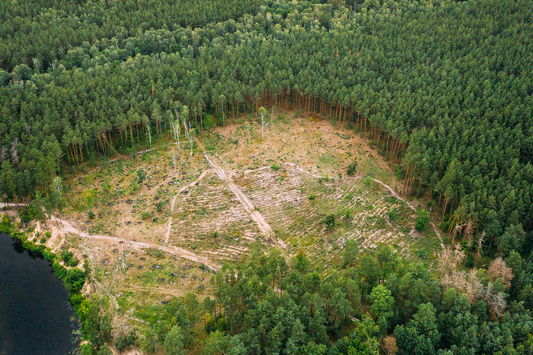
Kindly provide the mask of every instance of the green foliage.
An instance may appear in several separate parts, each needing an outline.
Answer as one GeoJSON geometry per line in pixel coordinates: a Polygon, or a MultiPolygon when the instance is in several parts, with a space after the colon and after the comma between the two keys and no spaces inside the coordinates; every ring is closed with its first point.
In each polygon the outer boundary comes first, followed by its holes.
{"type": "Polygon", "coordinates": [[[271,100],[304,110],[329,107],[335,118],[361,127],[385,153],[401,161],[398,177],[419,192],[430,191],[444,213],[465,212],[486,229],[487,237],[496,241],[509,226],[521,223],[528,233],[530,224],[525,220],[531,213],[531,166],[532,152],[529,77],[533,67],[526,55],[501,56],[501,53],[526,53],[531,30],[520,28],[531,15],[531,9],[512,1],[478,0],[465,12],[465,2],[452,2],[437,6],[426,2],[413,6],[408,2],[362,3],[353,16],[347,16],[348,7],[331,4],[229,0],[224,5],[208,0],[187,7],[152,0],[126,7],[120,2],[87,2],[71,5],[31,0],[27,8],[14,1],[5,6],[0,24],[6,39],[0,49],[2,122],[5,127],[0,146],[7,149],[2,162],[0,190],[8,199],[32,195],[37,188],[47,190],[54,177],[81,161],[94,163],[95,156],[112,154],[118,144],[129,150],[144,140],[145,117],[150,117],[151,132],[170,123],[163,113],[170,105],[191,107],[188,119],[222,111],[236,113],[259,104],[259,92],[268,93],[271,100]],[[84,98],[88,88],[99,93],[98,104],[84,98]],[[431,43],[468,43],[445,50],[431,43]],[[270,46],[241,45],[248,37],[270,46]],[[135,97],[135,105],[125,105],[124,91],[135,97]],[[355,16],[361,33],[352,37],[355,16]],[[411,41],[412,31],[423,34],[419,41],[411,41]],[[416,59],[399,61],[393,53],[416,59]],[[382,16],[400,21],[374,21],[382,16]],[[443,105],[424,105],[430,99],[443,105]],[[477,25],[459,30],[464,23],[477,25]],[[367,55],[360,56],[362,42],[367,55]],[[34,41],[35,34],[47,40],[34,41]],[[253,62],[253,74],[246,66],[253,62]],[[289,30],[298,26],[302,33],[289,30]],[[495,29],[493,33],[477,29],[495,29]],[[462,137],[454,132],[468,132],[462,137]],[[392,32],[397,40],[390,40],[392,32]]]}
{"type": "Polygon", "coordinates": [[[146,352],[146,353],[151,354],[155,352],[155,337],[152,330],[146,330],[143,332],[143,336],[141,340],[141,349],[146,352]]]}
{"type": "Polygon", "coordinates": [[[111,330],[111,324],[109,315],[101,315],[101,310],[99,305],[95,301],[90,307],[88,311],[84,328],[85,333],[93,347],[100,349],[107,342],[112,341],[111,330]]]}
{"type": "Polygon", "coordinates": [[[106,344],[104,344],[99,350],[97,354],[98,355],[112,355],[114,354],[110,347],[106,344]]]}
{"type": "Polygon", "coordinates": [[[151,214],[148,212],[142,212],[141,214],[141,218],[144,220],[151,218],[151,214]]]}
{"type": "Polygon", "coordinates": [[[165,339],[164,346],[165,350],[168,355],[186,355],[187,352],[184,348],[184,337],[179,326],[175,325],[177,326],[172,327],[168,334],[167,334],[165,339]]]}
{"type": "Polygon", "coordinates": [[[63,250],[61,253],[61,259],[69,266],[74,267],[78,265],[79,261],[75,258],[73,257],[73,253],[67,250],[63,250]]]}
{"type": "Polygon", "coordinates": [[[5,71],[0,69],[0,86],[4,86],[8,84],[9,80],[9,74],[5,71]]]}
{"type": "Polygon", "coordinates": [[[8,215],[6,214],[2,214],[0,225],[2,227],[2,231],[8,232],[11,226],[11,221],[8,215]]]}
{"type": "Polygon", "coordinates": [[[94,167],[98,166],[97,165],[96,155],[94,151],[90,151],[89,158],[89,162],[90,166],[94,167]]]}
{"type": "Polygon", "coordinates": [[[77,293],[82,289],[85,282],[85,273],[77,268],[72,268],[74,269],[64,270],[64,269],[59,272],[56,269],[56,274],[61,278],[62,278],[66,288],[68,292],[72,294],[77,293]]]}
{"type": "Polygon", "coordinates": [[[208,114],[206,114],[203,119],[203,126],[205,130],[208,130],[215,125],[214,121],[212,116],[208,114]]]}
{"type": "Polygon", "coordinates": [[[347,240],[344,246],[343,255],[343,267],[352,267],[356,265],[359,250],[358,249],[357,243],[354,239],[350,239],[348,240],[347,240]]]}
{"type": "Polygon", "coordinates": [[[91,303],[87,298],[79,296],[81,297],[81,298],[79,302],[76,306],[76,312],[80,318],[81,321],[84,322],[86,321],[88,312],[90,308],[91,304],[91,303]]]}
{"type": "Polygon", "coordinates": [[[51,236],[51,235],[50,231],[45,231],[45,236],[46,238],[50,238],[51,236]]]}
{"type": "Polygon", "coordinates": [[[271,167],[274,171],[278,171],[280,168],[281,167],[275,164],[274,163],[271,167]]]}
{"type": "Polygon", "coordinates": [[[145,179],[146,179],[147,175],[147,173],[142,169],[138,169],[136,173],[137,175],[137,180],[139,184],[142,184],[145,179]]]}
{"type": "Polygon", "coordinates": [[[224,118],[221,112],[220,111],[217,115],[217,125],[219,126],[223,126],[224,120],[224,118]]]}
{"type": "Polygon", "coordinates": [[[347,354],[352,355],[380,355],[380,348],[379,343],[376,337],[379,333],[379,328],[368,314],[364,313],[362,323],[351,333],[346,346],[348,351],[347,354]]]}
{"type": "Polygon", "coordinates": [[[437,327],[436,311],[434,307],[430,302],[426,304],[421,304],[418,311],[408,323],[409,324],[399,326],[395,329],[394,334],[397,340],[397,344],[400,350],[410,354],[436,354],[437,346],[441,337],[437,327]]]}
{"type": "Polygon", "coordinates": [[[81,345],[81,355],[93,355],[95,354],[95,350],[91,347],[91,345],[86,343],[81,345]]]}
{"type": "Polygon", "coordinates": [[[47,239],[44,237],[43,236],[40,240],[40,243],[44,244],[45,242],[46,244],[47,239]]]}
{"type": "Polygon", "coordinates": [[[183,303],[186,309],[187,309],[188,319],[191,324],[196,324],[198,321],[198,314],[200,310],[200,304],[197,297],[195,293],[188,292],[183,299],[183,303]]]}
{"type": "MultiPolygon", "coordinates": [[[[505,315],[488,314],[495,296],[473,302],[447,292],[426,265],[397,258],[387,247],[359,255],[345,247],[343,274],[328,269],[329,278],[299,255],[292,269],[277,255],[256,254],[244,265],[224,269],[215,279],[218,306],[224,309],[224,317],[212,315],[214,328],[230,330],[228,353],[325,353],[375,352],[377,332],[351,336],[332,346],[327,340],[339,337],[348,316],[360,316],[359,301],[377,303],[389,289],[394,300],[394,317],[377,305],[373,311],[381,333],[385,327],[395,333],[401,353],[430,354],[438,351],[458,353],[527,353],[531,347],[532,267],[529,255],[533,244],[531,225],[533,190],[532,87],[533,63],[530,59],[531,18],[533,9],[518,1],[487,0],[406,2],[390,1],[307,2],[243,0],[185,2],[148,0],[126,4],[120,1],[72,2],[30,0],[5,2],[0,9],[0,31],[4,34],[0,47],[0,196],[9,201],[35,195],[32,205],[19,215],[24,222],[63,209],[65,187],[59,175],[75,170],[78,162],[95,166],[100,157],[114,153],[117,148],[132,155],[146,140],[146,131],[157,133],[170,122],[164,113],[173,106],[183,108],[181,120],[199,128],[199,117],[218,111],[217,122],[222,126],[222,112],[255,115],[255,110],[266,101],[311,112],[331,110],[333,124],[352,123],[398,166],[396,175],[414,195],[431,194],[433,210],[445,216],[441,227],[450,233],[464,217],[474,220],[476,233],[485,233],[485,251],[494,246],[512,266],[514,275],[509,289],[498,279],[490,287],[509,294],[505,315]],[[87,92],[99,93],[88,100],[87,92]]],[[[190,342],[190,321],[199,319],[192,297],[187,306],[173,304],[172,316],[161,315],[158,341],[179,324],[185,343],[190,342]]],[[[86,277],[79,269],[66,270],[55,261],[53,265],[77,307],[87,306],[79,294],[86,277]]],[[[425,231],[430,214],[420,210],[414,228],[425,231]]],[[[147,176],[138,172],[128,192],[136,192],[147,176]]],[[[152,334],[144,337],[142,348],[153,352],[152,334]]],[[[93,207],[97,193],[86,195],[88,210],[93,207]]],[[[0,229],[9,232],[12,223],[4,216],[0,229]]],[[[90,174],[82,181],[88,186],[94,182],[90,174]]],[[[210,128],[209,118],[205,116],[204,127],[210,128]]],[[[371,175],[363,181],[372,187],[371,175]]],[[[423,248],[418,255],[429,255],[423,248]]],[[[105,195],[110,186],[101,187],[105,195]]]]}
{"type": "Polygon", "coordinates": [[[371,303],[370,313],[371,313],[377,321],[376,322],[380,329],[380,334],[384,334],[387,330],[390,324],[390,320],[394,314],[394,299],[391,295],[391,291],[381,284],[373,288],[373,289],[368,298],[371,303]]]}
{"type": "Polygon", "coordinates": [[[327,229],[331,229],[335,227],[336,223],[336,218],[335,214],[329,214],[327,215],[326,215],[322,221],[322,222],[326,227],[327,229]]]}
{"type": "Polygon", "coordinates": [[[155,206],[158,212],[162,212],[163,210],[163,209],[165,202],[162,200],[161,200],[156,203],[155,202],[155,206]]]}
{"type": "MultiPolygon", "coordinates": [[[[328,324],[337,329],[346,321],[345,314],[352,314],[360,298],[359,291],[353,280],[337,273],[331,275],[322,283],[322,276],[312,268],[308,259],[302,254],[298,254],[293,260],[294,269],[290,270],[279,250],[272,250],[268,256],[263,254],[260,245],[254,244],[251,257],[247,262],[236,269],[228,265],[218,272],[214,277],[215,293],[218,303],[223,305],[226,318],[220,320],[229,326],[228,331],[232,334],[238,332],[243,334],[234,342],[241,342],[247,353],[262,354],[281,353],[284,348],[296,352],[299,347],[313,340],[317,344],[326,344],[328,340],[327,329],[328,324]],[[221,297],[229,297],[228,302],[221,303],[221,297]],[[255,285],[254,291],[245,285],[255,285]],[[236,278],[236,274],[243,275],[236,278]]],[[[241,347],[237,344],[236,349],[241,347]]]]}
{"type": "Polygon", "coordinates": [[[522,249],[522,245],[526,238],[526,234],[520,224],[516,225],[513,224],[508,227],[503,235],[498,238],[497,243],[498,248],[499,252],[507,256],[514,250],[520,252],[522,249]]]}
{"type": "Polygon", "coordinates": [[[426,227],[426,224],[429,223],[430,217],[429,213],[425,210],[419,210],[417,214],[417,216],[415,224],[415,229],[418,231],[424,231],[426,227]]]}
{"type": "Polygon", "coordinates": [[[219,355],[226,354],[229,346],[229,337],[222,332],[218,330],[212,333],[211,333],[209,337],[206,341],[204,346],[203,355],[219,355]]]}
{"type": "Polygon", "coordinates": [[[347,170],[347,175],[350,176],[354,176],[356,173],[356,169],[358,164],[356,159],[355,159],[348,165],[347,170]]]}
{"type": "Polygon", "coordinates": [[[34,219],[35,217],[34,211],[31,205],[28,207],[23,208],[19,210],[18,211],[18,215],[22,222],[26,223],[34,219]]]}
{"type": "Polygon", "coordinates": [[[345,218],[348,222],[350,220],[352,216],[352,212],[350,208],[347,208],[345,212],[345,218]]]}
{"type": "Polygon", "coordinates": [[[130,193],[133,193],[137,191],[140,187],[138,181],[135,179],[133,179],[130,184],[129,189],[130,187],[130,193]]]}
{"type": "Polygon", "coordinates": [[[120,352],[124,351],[127,347],[132,346],[134,345],[138,338],[137,334],[133,329],[131,332],[127,334],[123,334],[119,335],[116,341],[115,345],[119,351],[120,352]]]}

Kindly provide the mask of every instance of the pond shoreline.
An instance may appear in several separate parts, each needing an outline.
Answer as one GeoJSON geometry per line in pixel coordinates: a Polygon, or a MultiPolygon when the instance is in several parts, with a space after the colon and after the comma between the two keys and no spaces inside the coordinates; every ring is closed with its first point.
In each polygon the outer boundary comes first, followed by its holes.
{"type": "MultiPolygon", "coordinates": [[[[61,292],[64,293],[72,312],[70,319],[75,328],[73,334],[77,334],[77,339],[71,339],[74,344],[69,353],[75,353],[80,347],[82,342],[81,333],[87,308],[90,304],[89,300],[80,294],[86,279],[85,272],[77,268],[67,268],[62,265],[60,256],[52,252],[47,246],[34,243],[28,238],[29,231],[22,231],[18,223],[13,223],[12,219],[6,214],[2,214],[0,220],[0,240],[5,237],[17,242],[18,246],[13,245],[14,249],[23,248],[18,251],[19,255],[26,251],[31,259],[45,259],[53,270],[54,278],[61,282],[62,289],[61,292]]],[[[6,247],[4,247],[4,253],[9,252],[6,247]]],[[[0,345],[2,345],[1,338],[0,336],[0,345]]],[[[20,354],[17,350],[16,354],[20,354]]]]}

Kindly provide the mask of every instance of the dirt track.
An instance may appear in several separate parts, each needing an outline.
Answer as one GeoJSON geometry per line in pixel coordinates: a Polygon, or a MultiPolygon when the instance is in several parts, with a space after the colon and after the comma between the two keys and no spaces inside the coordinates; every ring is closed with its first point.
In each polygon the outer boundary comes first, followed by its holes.
{"type": "Polygon", "coordinates": [[[172,215],[173,213],[176,200],[180,193],[198,183],[209,171],[210,170],[205,170],[198,178],[198,179],[188,185],[185,186],[179,189],[172,201],[171,206],[170,216],[169,220],[165,237],[165,243],[168,243],[170,235],[170,232],[172,220],[172,215]]]}
{"type": "MultiPolygon", "coordinates": [[[[197,255],[185,249],[172,246],[163,246],[146,242],[138,242],[116,237],[101,235],[91,235],[88,233],[80,231],[69,222],[62,219],[62,231],[65,233],[72,233],[88,239],[97,239],[110,241],[116,243],[123,243],[130,246],[146,249],[150,248],[154,249],[158,249],[177,256],[193,261],[204,264],[211,269],[217,271],[221,266],[206,258],[197,255]]],[[[59,219],[51,215],[51,219],[59,223],[59,219]]]]}
{"type": "Polygon", "coordinates": [[[251,201],[232,180],[225,172],[225,171],[215,160],[207,154],[205,149],[201,142],[197,141],[198,146],[204,151],[204,155],[206,159],[220,178],[220,179],[224,181],[240,202],[246,211],[257,224],[261,232],[278,246],[285,255],[286,244],[277,237],[268,223],[260,213],[256,209],[251,201]]]}

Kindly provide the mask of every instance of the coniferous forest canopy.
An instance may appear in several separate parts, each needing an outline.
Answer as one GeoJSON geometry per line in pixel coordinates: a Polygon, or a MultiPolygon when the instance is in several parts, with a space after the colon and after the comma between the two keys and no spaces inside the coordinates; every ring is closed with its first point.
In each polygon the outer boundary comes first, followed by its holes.
{"type": "MultiPolygon", "coordinates": [[[[38,192],[46,195],[55,176],[76,173],[78,167],[95,156],[106,157],[133,151],[150,136],[168,132],[178,113],[201,132],[205,114],[234,117],[244,112],[258,113],[259,107],[293,108],[351,125],[387,156],[405,185],[404,194],[428,198],[442,229],[464,238],[468,234],[483,237],[482,251],[495,259],[479,278],[456,268],[462,253],[444,250],[437,275],[418,263],[399,258],[385,247],[367,255],[345,254],[345,268],[326,278],[300,254],[289,267],[276,255],[253,254],[247,263],[223,269],[214,281],[218,291],[215,307],[225,318],[211,321],[213,355],[227,351],[233,354],[345,354],[388,353],[385,344],[394,337],[399,354],[533,354],[533,8],[528,0],[347,0],[330,1],[208,0],[104,0],[100,1],[30,0],[1,2],[0,11],[0,193],[5,201],[28,201],[38,192]],[[356,318],[362,321],[350,333],[345,329],[356,318]]],[[[187,313],[175,304],[158,332],[161,344],[176,323],[181,326],[187,343],[187,313]]]]}

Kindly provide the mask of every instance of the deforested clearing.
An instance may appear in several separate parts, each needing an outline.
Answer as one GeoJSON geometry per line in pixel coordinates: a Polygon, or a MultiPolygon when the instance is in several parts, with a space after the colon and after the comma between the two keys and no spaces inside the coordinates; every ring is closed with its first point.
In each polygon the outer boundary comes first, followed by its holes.
{"type": "MultiPolygon", "coordinates": [[[[202,135],[191,156],[187,147],[179,149],[169,138],[149,152],[123,158],[89,170],[72,182],[64,218],[72,227],[66,238],[70,248],[78,249],[90,256],[97,284],[96,291],[115,295],[120,309],[143,309],[148,304],[157,304],[190,291],[198,293],[201,297],[210,296],[209,277],[226,262],[235,262],[247,256],[253,243],[259,241],[265,250],[279,247],[290,258],[303,250],[314,265],[321,265],[324,272],[341,265],[343,245],[352,238],[362,251],[376,249],[379,244],[391,245],[399,253],[407,257],[422,254],[429,256],[439,251],[439,240],[433,231],[417,232],[414,228],[416,213],[404,200],[396,197],[377,180],[394,190],[401,190],[402,185],[391,172],[385,160],[354,132],[332,126],[329,122],[300,118],[286,124],[276,115],[264,134],[264,140],[257,133],[258,124],[233,123],[202,135]],[[274,235],[266,235],[251,214],[259,215],[272,231],[274,235]],[[354,160],[358,161],[358,172],[352,176],[346,176],[346,167],[354,160]],[[225,181],[218,175],[206,156],[224,170],[225,181]],[[139,184],[139,169],[145,173],[146,178],[139,184]],[[324,222],[328,217],[332,220],[332,226],[324,222]]],[[[121,323],[136,323],[133,319],[119,317],[121,323]]]]}

